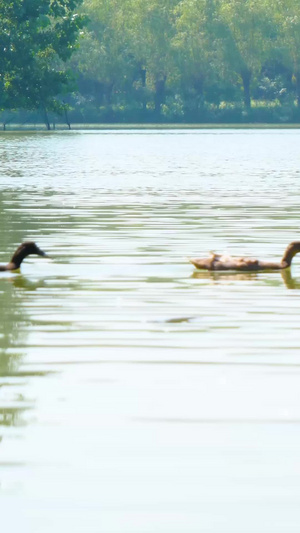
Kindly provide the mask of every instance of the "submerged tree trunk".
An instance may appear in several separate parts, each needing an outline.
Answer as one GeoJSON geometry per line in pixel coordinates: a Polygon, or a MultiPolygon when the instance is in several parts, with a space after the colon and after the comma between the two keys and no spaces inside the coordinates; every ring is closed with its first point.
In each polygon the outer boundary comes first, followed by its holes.
{"type": "Polygon", "coordinates": [[[251,71],[247,69],[246,69],[241,72],[241,73],[244,95],[244,104],[247,110],[250,110],[251,106],[251,98],[250,89],[251,75],[251,71]]]}
{"type": "Polygon", "coordinates": [[[165,89],[166,77],[164,74],[164,76],[156,80],[155,85],[155,94],[154,98],[155,110],[155,114],[159,116],[161,111],[161,105],[164,103],[165,99],[165,89]]]}

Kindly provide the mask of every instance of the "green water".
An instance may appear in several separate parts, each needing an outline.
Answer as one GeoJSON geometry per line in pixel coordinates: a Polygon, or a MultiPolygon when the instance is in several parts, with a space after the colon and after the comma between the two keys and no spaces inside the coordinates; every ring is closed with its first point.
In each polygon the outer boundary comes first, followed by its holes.
{"type": "Polygon", "coordinates": [[[300,493],[300,259],[295,259],[290,273],[196,273],[186,258],[207,255],[210,250],[278,260],[289,242],[300,239],[300,171],[299,132],[295,130],[231,130],[119,131],[0,134],[0,262],[7,262],[19,242],[33,239],[52,259],[31,256],[23,263],[21,274],[0,274],[0,501],[2,521],[8,531],[27,533],[256,533],[298,533],[300,493]]]}

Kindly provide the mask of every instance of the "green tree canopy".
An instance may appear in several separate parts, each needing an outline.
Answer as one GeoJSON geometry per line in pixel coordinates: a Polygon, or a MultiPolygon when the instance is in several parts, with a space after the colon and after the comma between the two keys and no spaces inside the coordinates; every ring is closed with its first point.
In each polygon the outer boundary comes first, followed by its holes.
{"type": "Polygon", "coordinates": [[[291,70],[296,87],[297,104],[300,106],[300,5],[298,0],[275,0],[274,5],[274,17],[278,31],[277,48],[278,56],[283,64],[289,69],[291,70]]]}
{"type": "Polygon", "coordinates": [[[74,11],[82,0],[0,0],[0,45],[2,52],[0,56],[0,105],[2,109],[13,108],[40,109],[49,128],[47,110],[51,109],[59,111],[61,107],[55,97],[64,91],[69,81],[69,75],[64,64],[70,57],[75,48],[79,30],[82,28],[85,19],[74,11]]]}
{"type": "Polygon", "coordinates": [[[223,46],[222,46],[224,62],[224,67],[227,71],[235,73],[242,84],[244,93],[244,100],[246,108],[250,108],[251,102],[251,83],[254,77],[259,74],[270,53],[275,31],[274,29],[272,13],[272,7],[269,0],[227,0],[219,4],[220,22],[219,28],[223,46]]]}

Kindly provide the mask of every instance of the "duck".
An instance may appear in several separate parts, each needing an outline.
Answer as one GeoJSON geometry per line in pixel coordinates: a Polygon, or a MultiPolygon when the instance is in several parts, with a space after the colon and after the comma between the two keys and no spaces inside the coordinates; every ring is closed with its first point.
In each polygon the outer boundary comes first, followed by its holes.
{"type": "Polygon", "coordinates": [[[290,267],[293,257],[300,252],[300,241],[294,241],[289,244],[286,249],[280,262],[264,261],[246,257],[240,257],[221,255],[211,252],[209,258],[190,258],[189,260],[196,268],[201,270],[220,271],[230,270],[241,271],[253,271],[276,270],[282,270],[290,267]]]}
{"type": "Polygon", "coordinates": [[[24,259],[29,255],[35,254],[43,257],[47,257],[47,254],[40,249],[35,242],[24,242],[17,248],[11,259],[9,263],[5,265],[0,265],[0,272],[10,271],[14,271],[19,269],[24,259]]]}

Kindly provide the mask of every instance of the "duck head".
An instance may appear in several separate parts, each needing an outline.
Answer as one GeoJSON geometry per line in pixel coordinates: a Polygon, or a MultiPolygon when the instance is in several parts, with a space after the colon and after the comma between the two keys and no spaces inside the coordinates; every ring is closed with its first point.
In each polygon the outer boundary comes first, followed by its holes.
{"type": "Polygon", "coordinates": [[[43,257],[47,257],[46,253],[41,250],[36,244],[35,242],[23,242],[17,249],[13,255],[9,264],[13,266],[13,269],[18,269],[20,266],[23,260],[29,255],[38,255],[43,257]]]}

